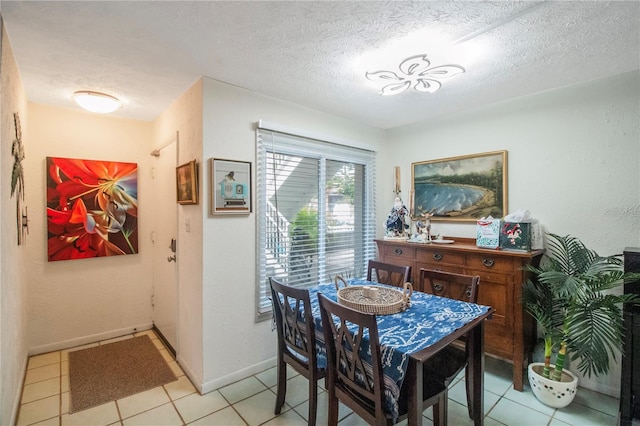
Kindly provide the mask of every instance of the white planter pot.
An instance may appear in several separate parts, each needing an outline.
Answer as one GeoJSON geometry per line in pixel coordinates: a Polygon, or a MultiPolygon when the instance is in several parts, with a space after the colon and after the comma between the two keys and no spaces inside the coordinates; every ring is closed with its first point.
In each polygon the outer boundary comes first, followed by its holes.
{"type": "MultiPolygon", "coordinates": [[[[556,408],[564,408],[572,402],[576,393],[578,383],[578,379],[574,374],[567,370],[563,369],[561,381],[556,381],[545,378],[542,375],[544,363],[531,363],[528,367],[528,373],[529,383],[536,398],[545,405],[556,408]]],[[[551,369],[555,368],[552,364],[551,369]]]]}

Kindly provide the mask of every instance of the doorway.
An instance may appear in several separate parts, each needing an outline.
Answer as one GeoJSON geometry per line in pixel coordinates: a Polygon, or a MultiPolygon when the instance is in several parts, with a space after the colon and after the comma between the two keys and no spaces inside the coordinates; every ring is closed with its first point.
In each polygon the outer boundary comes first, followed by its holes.
{"type": "Polygon", "coordinates": [[[151,215],[153,223],[152,233],[153,255],[152,274],[153,284],[152,307],[152,316],[154,327],[160,336],[165,342],[175,357],[178,346],[177,326],[178,310],[177,252],[177,217],[176,184],[177,148],[178,141],[177,137],[174,141],[152,152],[154,159],[152,168],[153,190],[153,201],[151,215]]]}

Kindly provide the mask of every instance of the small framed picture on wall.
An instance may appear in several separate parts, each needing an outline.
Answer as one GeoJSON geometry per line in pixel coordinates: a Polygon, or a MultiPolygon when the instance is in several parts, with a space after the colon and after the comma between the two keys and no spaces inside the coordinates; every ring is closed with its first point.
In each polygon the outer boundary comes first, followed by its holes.
{"type": "Polygon", "coordinates": [[[213,158],[210,159],[211,181],[211,209],[213,215],[234,214],[248,214],[252,211],[251,182],[251,163],[248,162],[213,158]]]}
{"type": "Polygon", "coordinates": [[[196,159],[179,166],[176,169],[177,199],[177,203],[182,204],[198,204],[198,178],[196,159]]]}

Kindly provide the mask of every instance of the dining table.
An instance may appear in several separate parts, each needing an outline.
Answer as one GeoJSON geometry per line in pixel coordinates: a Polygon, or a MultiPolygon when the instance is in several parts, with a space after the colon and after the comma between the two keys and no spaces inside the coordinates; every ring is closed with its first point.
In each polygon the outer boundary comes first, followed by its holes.
{"type": "MultiPolygon", "coordinates": [[[[418,291],[412,291],[409,306],[401,312],[376,316],[378,331],[382,354],[383,374],[388,377],[385,381],[385,410],[395,421],[398,416],[398,400],[402,386],[407,386],[406,390],[408,411],[407,416],[408,426],[422,425],[423,377],[423,366],[426,361],[437,353],[463,336],[466,336],[468,360],[468,373],[465,378],[472,392],[471,405],[469,411],[475,425],[483,425],[484,323],[494,311],[491,307],[441,297],[418,291]]],[[[309,288],[312,314],[316,330],[316,347],[318,355],[318,365],[324,367],[327,363],[319,304],[317,294],[321,293],[332,300],[338,301],[338,287],[335,282],[317,284],[309,288]]],[[[348,286],[376,286],[391,287],[362,279],[345,280],[348,286]]],[[[392,287],[400,292],[404,289],[392,287]]]]}

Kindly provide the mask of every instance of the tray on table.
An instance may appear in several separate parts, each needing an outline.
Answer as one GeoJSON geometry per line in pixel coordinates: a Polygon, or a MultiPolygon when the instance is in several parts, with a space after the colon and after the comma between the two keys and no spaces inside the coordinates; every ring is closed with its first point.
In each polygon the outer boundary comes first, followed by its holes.
{"type": "Polygon", "coordinates": [[[396,289],[384,286],[374,285],[365,285],[349,286],[345,279],[336,275],[335,282],[338,302],[341,304],[362,312],[383,315],[388,315],[398,313],[407,309],[410,305],[410,297],[413,291],[411,283],[406,282],[403,289],[396,289]],[[343,287],[339,288],[341,280],[343,287]]]}

